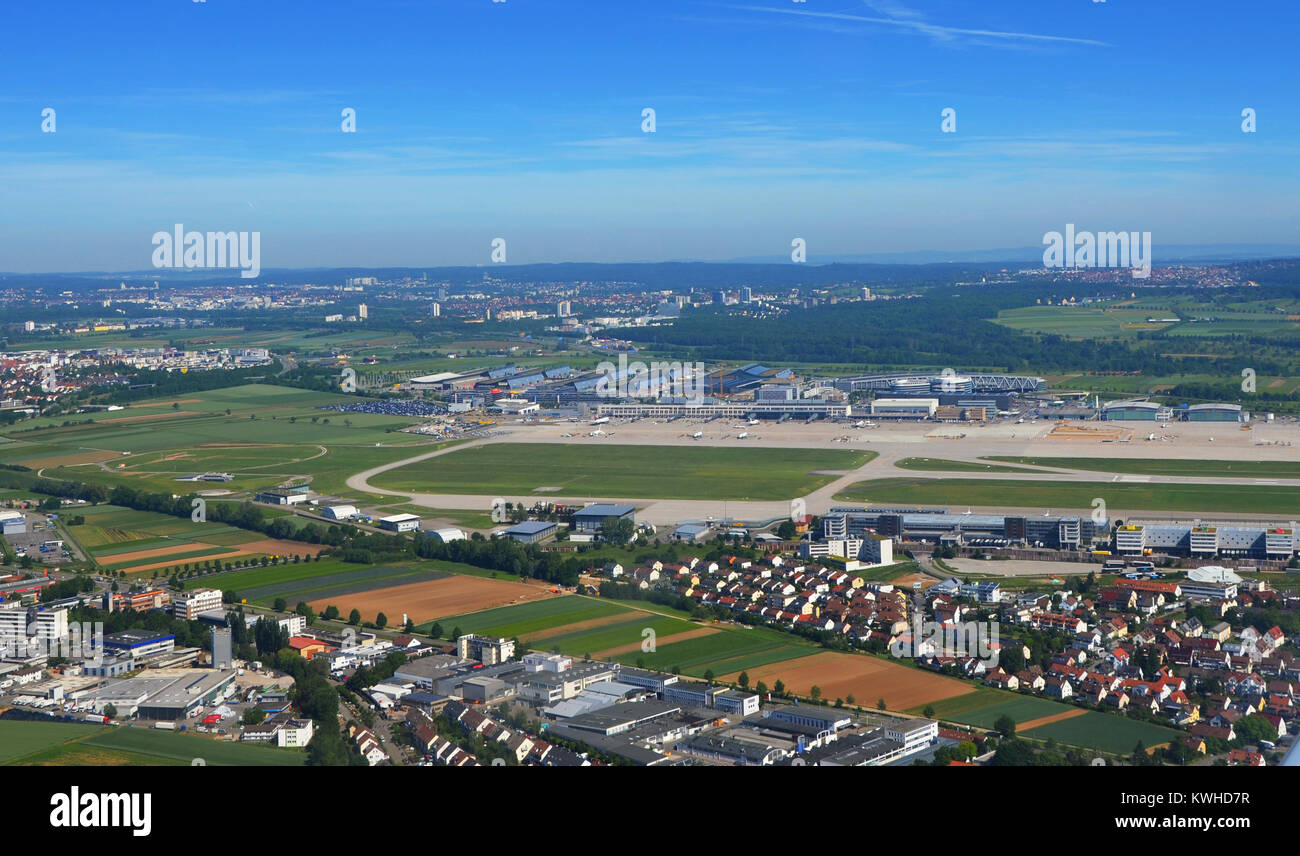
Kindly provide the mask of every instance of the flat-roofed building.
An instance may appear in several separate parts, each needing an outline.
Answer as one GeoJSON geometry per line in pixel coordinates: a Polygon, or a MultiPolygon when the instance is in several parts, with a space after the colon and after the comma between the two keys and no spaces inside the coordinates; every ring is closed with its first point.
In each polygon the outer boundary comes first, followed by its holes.
{"type": "Polygon", "coordinates": [[[537,702],[550,704],[572,698],[595,684],[614,681],[617,672],[614,665],[585,660],[564,671],[526,671],[518,683],[520,696],[537,702]]]}
{"type": "Polygon", "coordinates": [[[743,717],[758,713],[760,708],[760,698],[756,693],[733,689],[728,689],[715,695],[713,706],[717,709],[729,713],[737,714],[743,717]]]}
{"type": "Polygon", "coordinates": [[[0,639],[39,639],[46,645],[69,636],[68,610],[64,608],[46,609],[38,608],[8,607],[0,609],[0,639]]]}
{"type": "Polygon", "coordinates": [[[423,689],[430,689],[439,681],[455,674],[455,666],[461,662],[459,658],[443,655],[431,655],[410,660],[398,667],[394,672],[394,678],[406,680],[423,689]]]}
{"type": "Polygon", "coordinates": [[[200,706],[210,705],[224,698],[226,689],[235,681],[236,671],[227,669],[185,670],[178,676],[173,678],[162,691],[152,694],[139,707],[138,713],[142,718],[164,720],[175,720],[187,718],[200,706]]]}
{"type": "Polygon", "coordinates": [[[1145,538],[1145,526],[1131,524],[1117,527],[1115,531],[1115,550],[1119,553],[1142,555],[1146,545],[1145,538]]]}
{"type": "Polygon", "coordinates": [[[864,533],[860,549],[856,558],[874,565],[892,564],[894,560],[892,552],[892,539],[876,533],[864,533]]]}
{"type": "Polygon", "coordinates": [[[657,693],[662,693],[666,687],[680,682],[679,676],[668,673],[657,672],[623,666],[619,670],[616,678],[619,682],[645,688],[657,693]]]}
{"type": "Polygon", "coordinates": [[[675,744],[675,749],[682,753],[741,766],[770,766],[787,754],[784,750],[770,744],[711,734],[699,734],[675,744]]]}
{"type": "Polygon", "coordinates": [[[916,718],[892,723],[885,727],[885,732],[887,737],[902,744],[904,754],[909,754],[920,751],[926,748],[938,738],[938,723],[932,720],[916,718]]]}
{"type": "Polygon", "coordinates": [[[1193,555],[1217,555],[1219,548],[1218,529],[1214,526],[1202,525],[1192,526],[1189,535],[1189,552],[1193,555]]]}
{"type": "Polygon", "coordinates": [[[116,633],[105,635],[103,642],[106,652],[123,659],[139,659],[155,654],[173,651],[175,647],[175,634],[148,631],[140,629],[129,629],[116,633]]]}
{"type": "Polygon", "coordinates": [[[824,709],[819,710],[806,706],[781,706],[764,709],[763,714],[766,718],[803,725],[834,733],[852,725],[852,719],[846,714],[824,709]]]}
{"type": "Polygon", "coordinates": [[[466,634],[457,639],[457,648],[459,657],[463,659],[472,660],[488,665],[500,664],[510,659],[514,655],[515,647],[513,640],[502,638],[489,637],[476,634],[466,634]]]}
{"type": "Polygon", "coordinates": [[[919,398],[877,398],[871,402],[871,415],[886,418],[904,418],[927,419],[935,417],[940,401],[936,398],[919,398]]]}
{"type": "Polygon", "coordinates": [[[295,505],[304,503],[308,500],[309,489],[305,486],[294,488],[278,489],[259,492],[255,496],[256,502],[279,505],[295,505]]]}
{"type": "Polygon", "coordinates": [[[412,514],[399,514],[380,518],[378,524],[380,528],[387,531],[400,532],[414,531],[420,528],[421,518],[412,514]]]}
{"type": "Polygon", "coordinates": [[[212,588],[201,588],[192,590],[179,592],[172,596],[172,610],[175,617],[185,620],[195,620],[202,614],[221,610],[223,606],[221,589],[212,588]]]}
{"type": "Polygon", "coordinates": [[[666,702],[647,700],[647,701],[618,704],[570,718],[564,722],[564,729],[571,732],[588,732],[598,735],[610,736],[620,734],[642,725],[679,714],[683,711],[679,705],[666,702]]]}
{"type": "MultiPolygon", "coordinates": [[[[866,733],[847,735],[830,744],[806,752],[799,756],[803,763],[812,766],[881,766],[905,757],[904,744],[888,736],[885,728],[878,728],[866,733]]],[[[789,763],[796,763],[793,758],[789,763]]]]}

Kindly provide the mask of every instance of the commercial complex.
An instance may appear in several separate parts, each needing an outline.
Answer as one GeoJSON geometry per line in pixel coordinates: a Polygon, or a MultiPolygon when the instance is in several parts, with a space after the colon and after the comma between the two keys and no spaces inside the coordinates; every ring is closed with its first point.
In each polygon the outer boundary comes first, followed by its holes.
{"type": "Polygon", "coordinates": [[[1023,544],[1053,548],[1074,548],[1090,544],[1094,539],[1109,538],[1109,520],[1094,520],[1091,516],[1039,515],[958,514],[939,509],[897,509],[833,507],[820,521],[819,539],[861,539],[871,533],[902,540],[936,542],[947,539],[960,544],[978,540],[984,546],[1023,544]]]}

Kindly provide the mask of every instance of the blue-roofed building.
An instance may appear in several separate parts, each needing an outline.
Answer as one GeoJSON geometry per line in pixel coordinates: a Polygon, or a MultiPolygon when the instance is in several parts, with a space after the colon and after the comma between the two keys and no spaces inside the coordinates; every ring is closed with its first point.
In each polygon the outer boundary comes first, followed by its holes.
{"type": "Polygon", "coordinates": [[[630,519],[635,523],[635,506],[596,503],[585,507],[574,514],[574,527],[576,532],[593,533],[599,532],[605,519],[611,517],[618,519],[630,519]]]}
{"type": "Polygon", "coordinates": [[[514,525],[504,531],[505,536],[524,543],[535,543],[555,535],[558,529],[558,524],[550,521],[525,521],[514,525]]]}

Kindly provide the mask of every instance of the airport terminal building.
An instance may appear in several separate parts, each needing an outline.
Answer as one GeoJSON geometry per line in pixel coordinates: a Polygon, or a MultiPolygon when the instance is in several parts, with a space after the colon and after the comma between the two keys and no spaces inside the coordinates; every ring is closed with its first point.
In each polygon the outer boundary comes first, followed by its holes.
{"type": "Polygon", "coordinates": [[[1097,522],[1088,515],[1048,515],[954,514],[942,509],[884,509],[835,507],[820,519],[819,537],[825,540],[863,537],[870,532],[902,540],[941,542],[962,545],[998,547],[1020,544],[1060,549],[1071,549],[1090,545],[1094,539],[1109,538],[1109,520],[1097,522]]]}

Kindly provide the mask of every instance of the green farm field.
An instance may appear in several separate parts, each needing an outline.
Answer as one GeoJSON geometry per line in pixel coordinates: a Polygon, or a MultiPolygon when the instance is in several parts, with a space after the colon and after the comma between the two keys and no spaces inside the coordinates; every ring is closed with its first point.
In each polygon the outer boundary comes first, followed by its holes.
{"type": "Polygon", "coordinates": [[[1059,742],[1092,748],[1119,754],[1130,754],[1140,740],[1147,748],[1180,740],[1186,734],[1174,729],[1121,716],[1094,711],[1090,711],[1079,716],[1036,727],[1024,734],[1035,739],[1054,739],[1059,742]]]}
{"type": "Polygon", "coordinates": [[[814,475],[814,471],[855,469],[871,460],[876,453],[827,450],[758,448],[730,449],[671,446],[628,446],[595,448],[579,444],[548,445],[544,456],[532,445],[503,443],[472,447],[383,473],[372,482],[386,489],[424,492],[545,495],[539,488],[555,487],[564,492],[643,498],[686,496],[700,499],[771,500],[806,494],[831,481],[834,476],[814,475]]]}
{"type": "Polygon", "coordinates": [[[1269,514],[1300,514],[1300,492],[1291,487],[1272,485],[1170,484],[1132,484],[1128,483],[958,479],[911,479],[897,478],[860,482],[837,494],[836,499],[851,502],[881,502],[954,506],[981,506],[1061,508],[1090,508],[1095,497],[1102,497],[1112,509],[1190,511],[1269,514]]]}
{"type": "Polygon", "coordinates": [[[322,576],[254,587],[239,591],[241,598],[266,605],[281,597],[290,603],[328,599],[411,583],[428,582],[447,578],[450,574],[438,571],[423,563],[369,566],[350,565],[352,569],[322,576]]]}
{"type": "Polygon", "coordinates": [[[643,660],[646,668],[666,671],[676,668],[689,675],[701,677],[709,670],[720,676],[740,664],[739,668],[751,668],[817,653],[820,649],[809,644],[801,644],[797,637],[767,628],[743,628],[719,624],[714,626],[719,632],[687,640],[658,645],[655,652],[644,653],[639,650],[615,657],[620,662],[631,666],[643,660]]]}
{"type": "Polygon", "coordinates": [[[165,762],[180,762],[189,766],[198,757],[211,766],[303,766],[306,761],[306,752],[294,749],[283,749],[250,743],[221,741],[202,736],[149,729],[138,727],[113,727],[85,739],[82,745],[127,752],[159,759],[165,762]]]}
{"type": "Polygon", "coordinates": [[[16,721],[0,721],[0,763],[7,765],[73,765],[88,764],[190,766],[196,757],[213,766],[302,766],[306,759],[305,752],[244,743],[226,742],[199,736],[155,730],[142,727],[104,726],[62,722],[16,721]]]}
{"type": "Polygon", "coordinates": [[[70,741],[85,738],[104,730],[103,726],[76,723],[9,720],[0,720],[0,763],[10,763],[26,755],[53,748],[70,741]]]}
{"type": "MultiPolygon", "coordinates": [[[[1018,724],[1049,716],[1062,714],[1075,710],[1071,706],[1041,697],[1017,694],[981,687],[973,692],[933,702],[934,714],[937,718],[987,729],[991,729],[998,718],[1004,715],[1010,716],[1018,724]]],[[[922,709],[910,709],[908,713],[921,714],[922,709]]]]}
{"type": "MultiPolygon", "coordinates": [[[[549,650],[557,648],[563,653],[578,656],[589,654],[600,657],[600,652],[630,645],[641,645],[650,638],[660,640],[676,634],[700,630],[703,625],[668,617],[639,612],[627,620],[590,629],[556,636],[549,636],[538,645],[549,650]],[[645,630],[653,631],[654,637],[646,637],[645,630]]],[[[522,641],[529,642],[528,637],[522,637],[522,641]]]]}
{"type": "MultiPolygon", "coordinates": [[[[458,626],[464,632],[511,638],[518,636],[524,639],[529,635],[580,622],[621,614],[633,615],[633,609],[613,603],[590,598],[570,595],[443,618],[439,621],[447,632],[458,626]]],[[[417,628],[422,632],[427,632],[433,621],[417,628]]]]}

